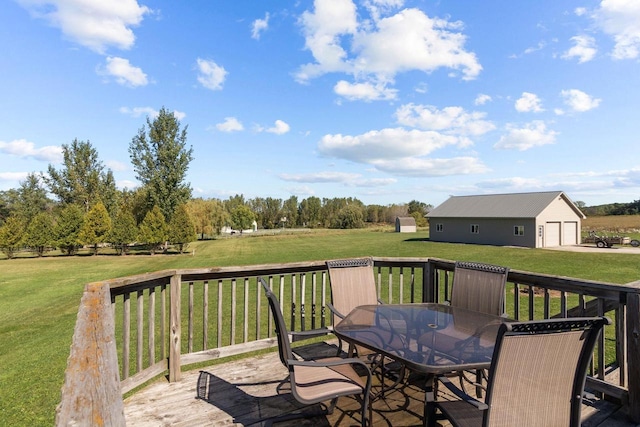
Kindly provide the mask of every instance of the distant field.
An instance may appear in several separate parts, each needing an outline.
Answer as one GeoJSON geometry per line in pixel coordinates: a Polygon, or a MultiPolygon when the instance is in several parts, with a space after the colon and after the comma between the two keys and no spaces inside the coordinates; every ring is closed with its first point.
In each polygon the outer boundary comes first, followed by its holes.
{"type": "Polygon", "coordinates": [[[582,231],[584,236],[590,231],[594,231],[599,234],[618,235],[626,235],[633,238],[640,238],[640,215],[612,215],[608,216],[600,216],[588,217],[582,221],[582,231]]]}

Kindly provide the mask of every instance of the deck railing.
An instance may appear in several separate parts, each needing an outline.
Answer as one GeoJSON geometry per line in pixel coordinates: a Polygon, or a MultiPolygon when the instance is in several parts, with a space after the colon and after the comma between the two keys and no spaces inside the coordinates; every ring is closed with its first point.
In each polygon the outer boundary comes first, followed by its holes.
{"type": "MultiPolygon", "coordinates": [[[[180,381],[182,366],[276,346],[266,300],[256,278],[262,275],[278,295],[290,329],[296,331],[330,327],[331,319],[326,304],[330,299],[330,285],[324,261],[294,263],[199,269],[170,270],[88,284],[85,288],[79,311],[60,404],[57,409],[56,424],[123,425],[125,420],[122,395],[149,380],[168,371],[169,381],[180,381]]],[[[607,315],[614,320],[613,329],[602,336],[594,353],[593,366],[587,381],[589,389],[628,407],[631,418],[640,423],[640,310],[640,282],[621,285],[511,270],[508,279],[507,313],[510,318],[521,320],[560,317],[607,315]]],[[[442,302],[448,299],[454,266],[454,261],[430,258],[374,258],[379,297],[386,303],[415,302],[442,302]]]]}

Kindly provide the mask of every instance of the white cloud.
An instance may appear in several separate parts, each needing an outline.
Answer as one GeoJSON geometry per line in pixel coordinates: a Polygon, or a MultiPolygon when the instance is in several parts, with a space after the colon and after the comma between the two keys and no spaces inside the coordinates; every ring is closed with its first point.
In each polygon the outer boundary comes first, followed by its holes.
{"type": "Polygon", "coordinates": [[[306,198],[306,197],[310,197],[315,195],[315,191],[311,188],[308,186],[299,186],[295,187],[289,187],[284,189],[292,195],[298,196],[306,198]]]}
{"type": "Polygon", "coordinates": [[[364,0],[363,5],[369,12],[374,20],[378,20],[381,16],[389,13],[395,9],[401,8],[404,4],[404,0],[364,0]]]}
{"type": "Polygon", "coordinates": [[[264,19],[256,19],[252,24],[252,38],[258,40],[260,39],[261,33],[267,30],[268,28],[269,17],[269,13],[266,13],[264,19]]]}
{"type": "Polygon", "coordinates": [[[361,187],[377,187],[389,185],[396,183],[398,179],[392,178],[375,178],[369,179],[363,178],[361,174],[353,173],[326,171],[321,172],[302,174],[280,174],[279,178],[285,181],[304,183],[339,183],[346,186],[361,187]]]}
{"type": "Polygon", "coordinates": [[[355,162],[373,164],[380,161],[425,156],[438,149],[460,143],[459,138],[432,131],[408,130],[401,128],[389,128],[385,129],[370,131],[360,135],[353,136],[337,134],[323,136],[318,145],[319,152],[324,156],[344,159],[355,162]]]}
{"type": "Polygon", "coordinates": [[[397,97],[397,90],[388,88],[382,83],[375,84],[370,82],[362,83],[350,83],[341,79],[334,87],[334,92],[339,95],[349,100],[362,100],[366,101],[383,100],[395,100],[397,97]]]}
{"type": "Polygon", "coordinates": [[[536,94],[531,93],[527,92],[523,92],[521,98],[518,99],[515,104],[515,109],[519,112],[540,112],[544,111],[541,105],[541,101],[536,94]]]}
{"type": "Polygon", "coordinates": [[[135,87],[148,85],[147,75],[138,67],[132,66],[127,59],[116,57],[107,57],[104,69],[100,69],[99,73],[103,75],[114,77],[117,83],[124,86],[135,87]]]}
{"type": "Polygon", "coordinates": [[[476,112],[467,112],[461,107],[446,107],[440,110],[433,106],[426,105],[415,105],[410,103],[402,106],[397,109],[395,115],[400,124],[426,130],[443,131],[447,133],[465,135],[482,135],[496,128],[491,122],[484,120],[486,113],[476,112]]]}
{"type": "Polygon", "coordinates": [[[602,0],[598,9],[593,13],[593,17],[597,25],[601,28],[603,32],[613,37],[615,44],[613,51],[611,54],[614,59],[636,59],[640,54],[640,2],[633,0],[602,0]]]}
{"type": "Polygon", "coordinates": [[[458,157],[447,159],[409,158],[392,160],[388,161],[382,160],[375,165],[378,170],[396,175],[412,177],[429,177],[442,176],[461,175],[485,173],[490,170],[479,159],[472,157],[458,157]]]}
{"type": "Polygon", "coordinates": [[[114,171],[124,171],[128,169],[127,165],[121,162],[113,160],[111,160],[105,162],[106,166],[110,169],[114,171]]]}
{"type": "Polygon", "coordinates": [[[474,104],[477,105],[484,105],[488,102],[492,101],[492,97],[486,94],[478,94],[478,95],[474,101],[474,104]]]}
{"type": "Polygon", "coordinates": [[[352,181],[360,178],[361,174],[353,173],[326,171],[325,172],[298,174],[280,174],[279,178],[285,181],[288,181],[304,183],[343,183],[352,181]]]}
{"type": "Polygon", "coordinates": [[[199,58],[197,60],[197,66],[199,74],[197,78],[198,82],[208,89],[215,90],[221,90],[227,74],[227,71],[221,66],[210,60],[206,60],[199,58]]]}
{"type": "Polygon", "coordinates": [[[32,158],[41,161],[56,163],[61,163],[63,158],[62,154],[63,152],[61,146],[46,146],[39,148],[35,148],[35,144],[24,139],[19,139],[8,142],[0,141],[0,152],[22,158],[32,158]]]}
{"type": "Polygon", "coordinates": [[[126,180],[120,180],[116,182],[117,187],[120,189],[129,189],[129,190],[137,188],[140,184],[136,181],[126,180]]]}
{"type": "MultiPolygon", "coordinates": [[[[440,68],[447,68],[461,73],[464,80],[474,79],[482,69],[474,53],[464,50],[465,36],[459,31],[463,25],[459,22],[451,22],[445,19],[431,18],[419,9],[404,9],[392,15],[384,16],[404,3],[400,1],[369,1],[364,3],[370,14],[370,19],[362,18],[352,0],[315,0],[313,12],[305,11],[299,20],[305,36],[305,46],[313,55],[315,62],[302,65],[296,73],[296,80],[303,82],[327,73],[339,72],[353,75],[357,82],[350,87],[343,84],[341,88],[351,97],[356,88],[370,94],[372,88],[380,88],[392,83],[396,74],[407,71],[416,70],[429,73],[440,68]],[[357,86],[368,82],[369,86],[357,86]]],[[[368,94],[359,99],[372,99],[368,94]]],[[[388,99],[383,96],[375,99],[388,99]]]]}
{"type": "Polygon", "coordinates": [[[565,52],[562,56],[563,59],[567,59],[578,58],[578,63],[583,63],[587,62],[591,60],[595,57],[597,50],[595,47],[595,40],[593,37],[585,35],[579,35],[571,38],[571,40],[575,45],[565,52]]]}
{"type": "Polygon", "coordinates": [[[546,45],[547,44],[543,42],[539,42],[536,46],[532,47],[526,48],[523,53],[528,55],[529,54],[542,50],[546,45]]]}
{"type": "Polygon", "coordinates": [[[547,130],[545,122],[536,120],[529,123],[522,127],[517,127],[513,125],[507,125],[507,134],[502,136],[494,146],[497,149],[515,149],[523,151],[536,147],[549,144],[553,144],[558,133],[552,130],[547,130]]]}
{"type": "Polygon", "coordinates": [[[132,108],[126,107],[120,107],[120,113],[128,115],[134,118],[137,118],[143,116],[147,116],[156,117],[159,112],[151,107],[136,107],[132,108]]]}
{"type": "Polygon", "coordinates": [[[18,181],[18,182],[26,180],[27,177],[29,173],[27,172],[0,172],[0,181],[18,181]]]}
{"type": "Polygon", "coordinates": [[[98,53],[104,53],[108,47],[112,46],[121,49],[128,49],[132,47],[135,41],[135,36],[131,28],[140,24],[145,15],[153,12],[148,7],[140,5],[134,0],[105,1],[101,0],[18,0],[20,4],[34,16],[44,19],[52,26],[60,29],[67,38],[98,53]]]}
{"type": "Polygon", "coordinates": [[[226,117],[224,122],[216,124],[215,127],[219,130],[223,132],[228,132],[241,131],[245,129],[242,124],[237,118],[233,117],[226,117]]]}
{"type": "Polygon", "coordinates": [[[285,122],[281,120],[276,120],[274,126],[265,130],[266,132],[275,134],[280,135],[287,133],[290,131],[290,126],[285,122]]]}
{"type": "MultiPolygon", "coordinates": [[[[134,118],[137,118],[141,116],[147,116],[151,118],[155,118],[159,115],[159,111],[151,107],[136,107],[132,108],[126,107],[120,107],[119,112],[130,116],[134,118]]],[[[186,113],[175,110],[173,112],[174,117],[178,120],[182,120],[186,117],[186,113]]]]}
{"type": "Polygon", "coordinates": [[[564,102],[573,112],[585,112],[598,107],[601,101],[601,99],[594,98],[586,93],[576,89],[571,89],[569,90],[562,90],[560,95],[564,98],[564,102]]]}

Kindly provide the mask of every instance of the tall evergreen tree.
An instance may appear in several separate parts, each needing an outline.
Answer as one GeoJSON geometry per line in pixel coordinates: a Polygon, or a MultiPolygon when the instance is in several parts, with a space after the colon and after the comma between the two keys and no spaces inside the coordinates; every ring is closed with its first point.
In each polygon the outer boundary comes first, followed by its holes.
{"type": "Polygon", "coordinates": [[[191,189],[189,184],[184,181],[190,163],[193,159],[193,147],[186,148],[187,136],[187,126],[180,130],[180,122],[174,115],[163,107],[153,121],[147,117],[147,127],[143,126],[132,140],[129,147],[129,153],[137,178],[143,185],[147,192],[148,202],[148,209],[152,206],[158,206],[166,219],[170,219],[178,205],[185,203],[191,198],[191,189]]]}
{"type": "Polygon", "coordinates": [[[138,229],[136,225],[135,219],[131,211],[122,205],[112,222],[111,232],[109,233],[108,240],[116,249],[120,255],[125,255],[127,252],[128,246],[135,241],[138,235],[138,229]]]}
{"type": "Polygon", "coordinates": [[[0,250],[10,259],[14,258],[15,254],[20,248],[22,246],[25,233],[25,224],[23,219],[15,215],[6,219],[4,223],[0,228],[0,250]]]}
{"type": "Polygon", "coordinates": [[[20,183],[20,187],[17,191],[17,197],[15,205],[15,210],[16,214],[22,216],[28,224],[35,216],[44,211],[51,208],[52,201],[48,198],[47,193],[40,176],[34,173],[29,173],[26,179],[20,183]]]}
{"type": "Polygon", "coordinates": [[[168,236],[167,224],[166,223],[165,218],[158,206],[154,206],[147,214],[139,227],[139,240],[148,246],[152,255],[156,252],[159,247],[167,240],[168,236]]]}
{"type": "Polygon", "coordinates": [[[196,240],[197,238],[194,225],[187,210],[186,205],[179,205],[169,223],[169,232],[168,230],[169,241],[173,244],[178,246],[180,252],[182,253],[184,249],[189,243],[196,240]]]}
{"type": "Polygon", "coordinates": [[[27,228],[24,242],[26,246],[32,249],[36,253],[38,257],[42,257],[48,249],[56,246],[55,228],[53,218],[51,214],[47,212],[40,212],[31,220],[27,228]]]}
{"type": "Polygon", "coordinates": [[[55,234],[57,242],[57,246],[68,255],[73,255],[82,244],[79,234],[84,222],[84,214],[80,206],[75,204],[69,204],[61,211],[58,217],[55,229],[55,234]]]}
{"type": "Polygon", "coordinates": [[[103,203],[98,201],[85,216],[83,225],[80,231],[79,238],[85,245],[92,245],[94,254],[98,254],[98,245],[107,241],[107,236],[111,229],[111,219],[103,203]]]}

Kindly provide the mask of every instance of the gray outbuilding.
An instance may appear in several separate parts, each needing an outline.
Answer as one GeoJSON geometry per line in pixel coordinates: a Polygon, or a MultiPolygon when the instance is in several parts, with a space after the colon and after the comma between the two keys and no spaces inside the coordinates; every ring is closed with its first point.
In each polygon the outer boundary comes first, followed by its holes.
{"type": "Polygon", "coordinates": [[[564,192],[560,191],[521,193],[466,196],[453,196],[431,211],[427,216],[429,223],[430,241],[482,244],[506,246],[517,246],[537,248],[575,245],[581,243],[581,221],[586,217],[564,192]]]}
{"type": "Polygon", "coordinates": [[[415,218],[410,216],[411,217],[396,217],[395,226],[395,232],[417,232],[417,227],[416,223],[415,218]]]}

